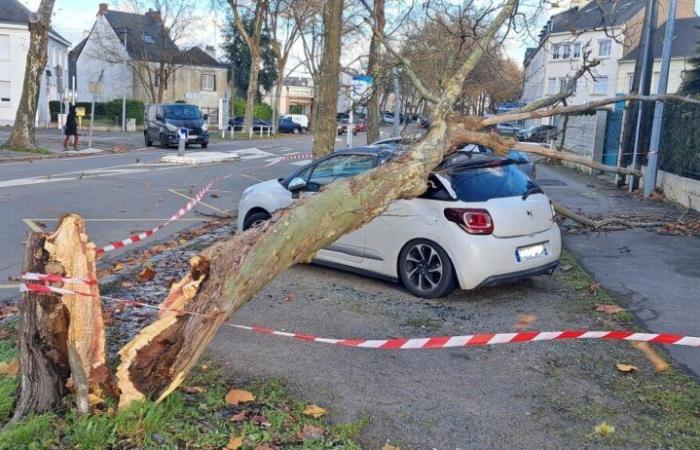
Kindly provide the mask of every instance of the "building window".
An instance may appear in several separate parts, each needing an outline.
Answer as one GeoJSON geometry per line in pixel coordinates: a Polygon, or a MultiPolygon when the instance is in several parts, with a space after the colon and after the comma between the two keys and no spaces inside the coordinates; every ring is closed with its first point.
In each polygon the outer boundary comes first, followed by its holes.
{"type": "Polygon", "coordinates": [[[216,90],[215,75],[211,74],[202,74],[201,77],[201,90],[209,91],[213,91],[216,90]]]}
{"type": "Polygon", "coordinates": [[[595,79],[592,95],[606,95],[608,90],[608,76],[600,76],[595,79]]]}
{"type": "Polygon", "coordinates": [[[572,57],[575,59],[579,59],[581,56],[581,43],[574,43],[572,47],[573,49],[572,57]]]}
{"type": "Polygon", "coordinates": [[[7,104],[11,102],[11,85],[9,81],[0,81],[0,104],[7,104]]]}
{"type": "MultiPolygon", "coordinates": [[[[569,77],[562,77],[564,78],[559,78],[559,88],[560,92],[564,92],[567,88],[567,85],[569,81],[569,77]]],[[[572,95],[576,93],[577,82],[573,84],[572,95]]]]}
{"type": "Polygon", "coordinates": [[[605,39],[603,40],[599,40],[598,43],[598,56],[601,57],[609,57],[611,54],[611,40],[609,39],[605,39]]]}
{"type": "Polygon", "coordinates": [[[561,49],[562,50],[561,59],[567,60],[565,59],[570,59],[571,55],[571,45],[567,43],[567,44],[562,44],[561,49]]]}
{"type": "Polygon", "coordinates": [[[553,95],[557,93],[557,79],[555,78],[549,78],[548,81],[548,85],[547,94],[549,95],[553,95]]]}
{"type": "Polygon", "coordinates": [[[627,88],[628,92],[632,92],[633,85],[634,81],[634,73],[627,73],[627,88]]]}
{"type": "Polygon", "coordinates": [[[9,60],[10,58],[10,42],[9,35],[0,35],[0,60],[9,60]]]}
{"type": "Polygon", "coordinates": [[[559,59],[560,45],[561,44],[553,44],[551,48],[552,53],[551,57],[555,60],[559,59]]]}
{"type": "Polygon", "coordinates": [[[153,44],[155,41],[152,35],[146,33],[142,33],[141,35],[141,39],[144,43],[149,44],[153,44]]]}

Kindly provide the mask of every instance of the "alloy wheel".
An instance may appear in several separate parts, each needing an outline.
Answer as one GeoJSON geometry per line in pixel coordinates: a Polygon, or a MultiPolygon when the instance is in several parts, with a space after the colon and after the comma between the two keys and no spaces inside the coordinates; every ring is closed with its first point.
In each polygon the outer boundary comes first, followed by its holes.
{"type": "Polygon", "coordinates": [[[439,284],[443,277],[444,273],[443,261],[438,253],[431,245],[420,243],[413,246],[406,254],[406,274],[408,279],[419,291],[428,291],[433,289],[439,284]]]}

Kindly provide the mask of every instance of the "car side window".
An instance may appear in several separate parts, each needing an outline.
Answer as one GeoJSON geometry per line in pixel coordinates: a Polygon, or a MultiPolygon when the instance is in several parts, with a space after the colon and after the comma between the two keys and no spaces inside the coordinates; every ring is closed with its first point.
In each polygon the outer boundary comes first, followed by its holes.
{"type": "Polygon", "coordinates": [[[311,174],[308,180],[307,190],[312,191],[317,191],[320,187],[330,183],[336,179],[354,176],[369,170],[374,167],[375,159],[372,155],[339,155],[320,162],[313,167],[311,174]]]}

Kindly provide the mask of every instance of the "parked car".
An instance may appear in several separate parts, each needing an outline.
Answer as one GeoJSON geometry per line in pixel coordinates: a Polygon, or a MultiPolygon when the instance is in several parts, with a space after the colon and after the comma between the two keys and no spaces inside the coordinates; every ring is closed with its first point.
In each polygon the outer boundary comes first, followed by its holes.
{"type": "MultiPolygon", "coordinates": [[[[271,127],[271,123],[267,121],[257,118],[253,118],[252,129],[259,132],[261,128],[265,132],[271,127]]],[[[229,119],[229,130],[232,126],[235,131],[239,131],[243,130],[244,118],[245,117],[240,116],[229,119]]]]}
{"type": "Polygon", "coordinates": [[[302,131],[306,132],[308,129],[309,124],[309,120],[307,116],[302,114],[288,114],[280,116],[280,118],[288,118],[302,127],[302,131]]]}
{"type": "MultiPolygon", "coordinates": [[[[393,112],[384,112],[382,115],[382,122],[386,124],[393,124],[395,115],[393,112]]],[[[404,114],[400,114],[400,123],[404,123],[405,122],[405,118],[404,114]]]]}
{"type": "Polygon", "coordinates": [[[344,119],[349,119],[349,113],[347,112],[338,112],[336,116],[336,121],[340,121],[344,119]]]}
{"type": "Polygon", "coordinates": [[[495,129],[498,134],[510,136],[515,136],[519,130],[519,129],[515,124],[509,123],[500,123],[502,124],[497,124],[495,129]]]}
{"type": "Polygon", "coordinates": [[[522,141],[541,142],[547,142],[557,138],[558,134],[558,130],[556,126],[550,125],[538,125],[536,126],[532,126],[518,132],[517,135],[518,140],[522,141]]]}
{"type": "Polygon", "coordinates": [[[196,105],[174,103],[172,104],[146,104],[144,111],[144,140],[147,147],[152,146],[156,141],[162,149],[172,146],[177,146],[179,141],[179,130],[185,130],[187,135],[186,147],[192,144],[198,144],[207,149],[209,140],[207,118],[196,105]]]}
{"type": "MultiPolygon", "coordinates": [[[[356,135],[361,132],[366,132],[366,122],[359,120],[353,122],[352,129],[352,135],[356,135]]],[[[349,119],[342,119],[338,125],[337,130],[338,135],[342,135],[347,132],[349,125],[349,119]]]]}
{"type": "MultiPolygon", "coordinates": [[[[482,153],[458,152],[446,157],[429,178],[429,189],[419,198],[392,202],[387,211],[359,229],[344,236],[318,252],[313,262],[324,265],[400,281],[412,294],[426,298],[447,296],[454,288],[468,289],[493,285],[553,272],[558,264],[561,247],[561,238],[551,203],[539,187],[522,172],[512,160],[482,153]]],[[[393,146],[367,146],[338,151],[295,171],[284,178],[262,182],[245,189],[238,208],[238,230],[246,230],[269,219],[272,212],[288,206],[297,198],[312,195],[334,180],[357,175],[389,161],[395,154],[393,146]]]]}
{"type": "Polygon", "coordinates": [[[294,121],[289,117],[282,116],[278,121],[278,131],[281,133],[289,133],[298,134],[304,132],[304,128],[298,123],[294,121]]]}

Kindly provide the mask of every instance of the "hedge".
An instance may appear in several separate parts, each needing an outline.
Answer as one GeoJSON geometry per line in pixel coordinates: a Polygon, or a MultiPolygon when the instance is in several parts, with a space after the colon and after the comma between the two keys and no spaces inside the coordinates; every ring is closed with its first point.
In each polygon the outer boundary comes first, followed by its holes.
{"type": "Polygon", "coordinates": [[[700,180],[700,127],[696,126],[700,123],[700,105],[681,102],[667,102],[664,109],[664,116],[662,133],[660,145],[660,169],[681,176],[700,180]]]}
{"type": "MultiPolygon", "coordinates": [[[[256,103],[254,106],[254,111],[253,113],[254,117],[264,120],[272,120],[272,110],[271,106],[265,103],[256,103]]],[[[243,116],[245,115],[246,104],[246,100],[242,98],[238,98],[233,101],[234,117],[243,116]]]]}
{"type": "MultiPolygon", "coordinates": [[[[107,118],[116,122],[121,122],[122,100],[113,100],[108,102],[95,102],[95,115],[103,118],[107,118]]],[[[143,125],[144,107],[144,103],[140,100],[126,100],[126,114],[127,118],[135,118],[138,125],[143,125]]],[[[59,112],[60,105],[60,101],[50,101],[49,106],[52,121],[57,121],[57,116],[59,112]]],[[[77,102],[75,106],[85,108],[86,118],[91,115],[92,102],[77,102]]]]}

